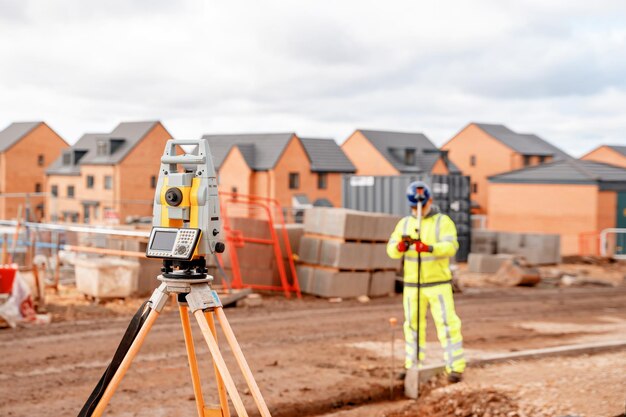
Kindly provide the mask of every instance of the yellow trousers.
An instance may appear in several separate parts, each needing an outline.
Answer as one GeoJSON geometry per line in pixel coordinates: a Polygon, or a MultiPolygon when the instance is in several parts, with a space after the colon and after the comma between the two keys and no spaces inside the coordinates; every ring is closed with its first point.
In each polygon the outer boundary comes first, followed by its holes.
{"type": "MultiPolygon", "coordinates": [[[[431,286],[422,287],[420,297],[419,340],[419,366],[425,358],[426,338],[426,311],[429,306],[437,331],[438,338],[444,350],[444,359],[448,374],[452,371],[462,373],[466,365],[463,351],[461,329],[461,321],[455,311],[451,285],[448,283],[431,286]]],[[[405,368],[410,369],[418,364],[416,352],[417,326],[417,296],[418,288],[410,286],[406,283],[403,294],[403,300],[405,316],[404,331],[406,346],[406,353],[405,368]]]]}

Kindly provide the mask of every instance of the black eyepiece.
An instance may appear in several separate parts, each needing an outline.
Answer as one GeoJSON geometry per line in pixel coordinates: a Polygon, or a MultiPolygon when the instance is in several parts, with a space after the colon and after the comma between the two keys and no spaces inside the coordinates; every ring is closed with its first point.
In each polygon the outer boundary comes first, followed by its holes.
{"type": "Polygon", "coordinates": [[[167,190],[165,194],[165,199],[168,205],[173,206],[177,206],[181,204],[183,199],[183,195],[181,190],[179,188],[173,187],[167,190]]]}

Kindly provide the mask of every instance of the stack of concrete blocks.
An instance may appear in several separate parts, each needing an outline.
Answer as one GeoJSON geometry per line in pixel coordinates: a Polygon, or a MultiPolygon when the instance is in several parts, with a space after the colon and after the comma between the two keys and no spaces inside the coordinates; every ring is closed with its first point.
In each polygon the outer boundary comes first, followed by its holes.
{"type": "Polygon", "coordinates": [[[538,265],[557,264],[561,262],[560,239],[560,235],[554,234],[528,234],[518,233],[498,232],[498,253],[517,255],[524,257],[527,262],[532,265],[538,265]]]}
{"type": "MultiPolygon", "coordinates": [[[[236,253],[243,284],[271,286],[282,286],[274,246],[269,244],[248,242],[244,242],[243,246],[236,249],[236,253]]],[[[232,217],[229,222],[232,230],[240,232],[243,237],[271,240],[272,236],[268,220],[240,217],[232,217]]],[[[293,283],[293,279],[289,265],[287,249],[284,238],[283,227],[274,225],[281,252],[283,265],[288,283],[293,283]]],[[[285,228],[287,239],[290,242],[292,253],[297,253],[299,243],[304,231],[304,226],[288,224],[285,228]]],[[[229,278],[232,279],[232,257],[230,251],[229,244],[226,251],[222,255],[225,271],[229,278]]]]}
{"type": "Polygon", "coordinates": [[[497,248],[498,236],[498,232],[493,231],[481,230],[473,230],[471,238],[471,252],[477,254],[482,254],[489,255],[498,253],[497,248]]]}
{"type": "Polygon", "coordinates": [[[330,208],[314,208],[306,211],[304,226],[305,235],[301,238],[298,255],[301,263],[298,267],[298,277],[303,292],[323,297],[356,297],[361,295],[378,296],[385,295],[393,292],[395,287],[396,271],[400,266],[400,260],[391,260],[386,253],[386,242],[398,221],[398,217],[382,214],[361,212],[353,210],[330,208]]]}
{"type": "Polygon", "coordinates": [[[495,273],[505,261],[511,260],[515,256],[523,257],[529,265],[541,265],[556,264],[561,262],[560,247],[560,236],[555,234],[532,234],[474,230],[472,234],[471,252],[468,259],[468,266],[469,272],[488,273],[495,273]]]}

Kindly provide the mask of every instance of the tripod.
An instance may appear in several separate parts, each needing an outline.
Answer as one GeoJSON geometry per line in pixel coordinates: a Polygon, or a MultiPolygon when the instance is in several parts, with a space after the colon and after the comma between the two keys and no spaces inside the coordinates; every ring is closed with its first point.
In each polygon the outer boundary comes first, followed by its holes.
{"type": "Polygon", "coordinates": [[[176,294],[189,364],[198,417],[230,417],[227,394],[230,398],[239,417],[248,417],[247,412],[218,347],[216,336],[215,315],[247,383],[251,394],[262,417],[271,417],[270,413],[239,345],[223,311],[222,305],[217,293],[210,286],[213,278],[205,273],[201,266],[194,271],[190,269],[172,272],[171,263],[164,261],[163,275],[156,277],[162,283],[153,293],[148,303],[149,312],[133,341],[103,393],[99,397],[97,404],[90,415],[100,417],[129,368],[132,361],[137,354],[150,330],[172,294],[176,294]],[[220,404],[208,407],[204,402],[188,311],[194,315],[213,359],[220,404]]]}

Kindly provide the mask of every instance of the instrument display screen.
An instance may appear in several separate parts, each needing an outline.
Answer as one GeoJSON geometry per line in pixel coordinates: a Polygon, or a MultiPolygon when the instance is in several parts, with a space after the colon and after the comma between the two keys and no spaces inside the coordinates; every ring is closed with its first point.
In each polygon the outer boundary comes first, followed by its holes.
{"type": "Polygon", "coordinates": [[[171,231],[162,231],[158,230],[160,231],[155,231],[154,236],[150,249],[154,250],[167,251],[171,251],[174,247],[177,235],[177,230],[171,231]]]}

